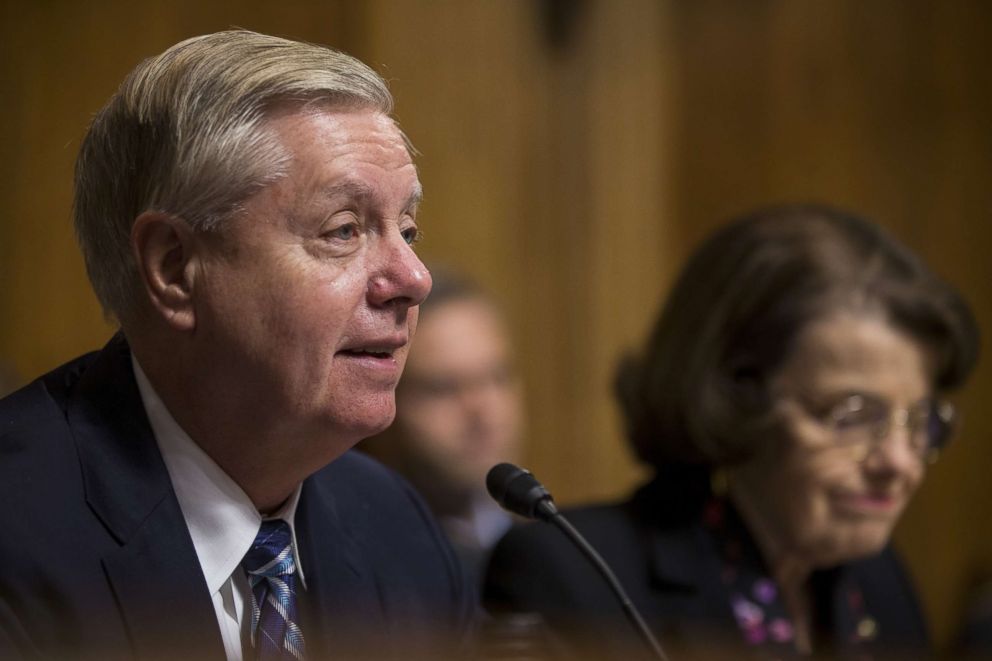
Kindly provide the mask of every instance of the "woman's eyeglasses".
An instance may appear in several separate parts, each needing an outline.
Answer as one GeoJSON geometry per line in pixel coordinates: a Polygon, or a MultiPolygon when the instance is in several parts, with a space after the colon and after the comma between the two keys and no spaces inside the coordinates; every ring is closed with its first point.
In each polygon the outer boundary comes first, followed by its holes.
{"type": "Polygon", "coordinates": [[[820,423],[831,430],[840,444],[859,450],[860,458],[866,459],[879,443],[888,437],[894,428],[901,427],[906,430],[910,448],[919,456],[931,462],[935,461],[940,450],[945,446],[952,436],[957,417],[954,406],[949,402],[931,399],[924,400],[907,408],[895,409],[880,399],[861,394],[852,394],[819,413],[806,409],[820,423]]]}

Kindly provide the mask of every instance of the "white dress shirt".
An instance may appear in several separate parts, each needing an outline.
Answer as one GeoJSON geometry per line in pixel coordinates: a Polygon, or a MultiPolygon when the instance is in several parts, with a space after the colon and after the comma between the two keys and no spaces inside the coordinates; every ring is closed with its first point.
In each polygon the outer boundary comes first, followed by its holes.
{"type": "MultiPolygon", "coordinates": [[[[189,436],[178,424],[166,408],[136,360],[132,356],[132,363],[142,401],[163,458],[192,540],[214,606],[228,661],[243,661],[243,648],[247,647],[249,619],[245,613],[250,602],[248,579],[240,565],[260,529],[263,518],[247,495],[189,436]]],[[[301,489],[299,485],[283,506],[265,519],[283,519],[290,527],[299,584],[305,589],[303,569],[297,550],[294,520],[301,489]]]]}
{"type": "Polygon", "coordinates": [[[513,518],[487,495],[477,494],[472,501],[469,516],[439,516],[438,521],[448,536],[455,544],[489,551],[512,526],[513,518]]]}

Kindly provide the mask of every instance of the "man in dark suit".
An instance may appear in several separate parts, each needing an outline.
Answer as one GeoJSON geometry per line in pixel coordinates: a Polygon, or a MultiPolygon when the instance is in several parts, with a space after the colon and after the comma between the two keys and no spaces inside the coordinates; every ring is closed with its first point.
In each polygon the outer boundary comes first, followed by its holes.
{"type": "Polygon", "coordinates": [[[121,330],[104,349],[56,369],[0,403],[0,656],[115,658],[299,658],[434,655],[441,645],[458,645],[471,621],[472,600],[457,563],[419,498],[395,475],[349,448],[388,425],[394,415],[394,392],[416,324],[417,307],[430,290],[430,276],[410,246],[417,239],[416,209],[421,189],[406,139],[390,116],[392,100],[381,78],[357,60],[325,48],[242,31],[229,31],[187,40],[140,64],[95,118],[81,148],[76,171],[75,225],[94,290],[121,330]]]}

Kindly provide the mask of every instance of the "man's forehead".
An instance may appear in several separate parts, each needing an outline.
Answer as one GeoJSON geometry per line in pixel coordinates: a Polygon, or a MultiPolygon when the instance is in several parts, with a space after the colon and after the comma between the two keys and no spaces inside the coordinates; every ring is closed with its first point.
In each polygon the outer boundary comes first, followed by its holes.
{"type": "Polygon", "coordinates": [[[283,153],[284,175],[296,181],[296,185],[311,189],[312,193],[324,198],[343,197],[361,200],[371,200],[386,193],[383,184],[392,189],[389,194],[404,196],[406,206],[413,207],[421,201],[423,194],[416,167],[412,160],[409,143],[392,118],[373,108],[355,108],[328,106],[298,105],[279,109],[278,113],[265,118],[283,153]],[[390,175],[384,180],[382,174],[390,175]]]}
{"type": "Polygon", "coordinates": [[[291,129],[307,133],[319,130],[321,126],[340,128],[343,132],[348,126],[354,130],[356,124],[361,125],[361,129],[369,133],[394,138],[405,148],[411,159],[415,151],[407,138],[400,129],[395,119],[377,108],[368,106],[327,102],[280,102],[266,109],[263,121],[279,131],[291,129]]]}
{"type": "MultiPolygon", "coordinates": [[[[367,180],[352,178],[348,178],[321,188],[319,193],[328,198],[339,198],[343,197],[360,201],[368,201],[373,200],[381,194],[380,188],[367,180]]],[[[408,208],[416,207],[421,201],[423,197],[422,185],[417,178],[412,183],[408,197],[404,206],[408,208]]]]}

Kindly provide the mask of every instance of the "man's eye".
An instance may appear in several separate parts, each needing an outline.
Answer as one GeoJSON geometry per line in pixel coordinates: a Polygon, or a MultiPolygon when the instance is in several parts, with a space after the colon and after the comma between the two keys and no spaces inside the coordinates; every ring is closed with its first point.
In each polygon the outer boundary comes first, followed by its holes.
{"type": "Polygon", "coordinates": [[[412,245],[418,242],[423,238],[423,233],[418,229],[414,227],[402,230],[401,234],[407,244],[412,245]]]}
{"type": "Polygon", "coordinates": [[[358,230],[357,225],[350,223],[335,228],[326,233],[325,236],[337,240],[348,241],[355,238],[357,236],[358,230]]]}

